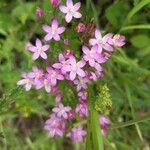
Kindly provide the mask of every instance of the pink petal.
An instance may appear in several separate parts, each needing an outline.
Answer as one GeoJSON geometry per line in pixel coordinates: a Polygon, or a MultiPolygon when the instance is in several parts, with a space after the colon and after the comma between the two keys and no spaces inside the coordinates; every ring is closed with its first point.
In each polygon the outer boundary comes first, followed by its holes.
{"type": "Polygon", "coordinates": [[[38,39],[36,39],[36,46],[38,47],[42,47],[42,44],[40,40],[38,39]]]}
{"type": "Polygon", "coordinates": [[[103,45],[103,48],[108,51],[111,52],[113,51],[112,45],[111,47],[108,43],[107,43],[103,45]]]}
{"type": "Polygon", "coordinates": [[[72,7],[73,5],[73,4],[72,0],[67,0],[66,4],[68,8],[69,7],[72,7]]]}
{"type": "Polygon", "coordinates": [[[44,59],[47,59],[47,56],[45,52],[41,52],[40,56],[44,59]]]}
{"type": "Polygon", "coordinates": [[[98,40],[101,39],[102,39],[102,37],[99,29],[96,29],[95,32],[95,36],[98,40]]]}
{"type": "Polygon", "coordinates": [[[73,17],[77,18],[81,18],[82,17],[81,13],[77,12],[76,11],[73,15],[73,17]]]}
{"type": "Polygon", "coordinates": [[[42,45],[42,50],[45,51],[47,51],[48,50],[50,46],[48,45],[44,45],[43,47],[42,45]]]}
{"type": "Polygon", "coordinates": [[[61,63],[56,63],[52,65],[53,67],[57,69],[61,69],[62,65],[61,63]]]}
{"type": "Polygon", "coordinates": [[[85,66],[85,61],[81,61],[83,60],[80,61],[77,63],[78,67],[83,68],[81,67],[85,66]]]}
{"type": "Polygon", "coordinates": [[[63,55],[64,54],[59,54],[59,60],[60,62],[65,61],[65,59],[63,55]]]}
{"type": "Polygon", "coordinates": [[[59,41],[60,40],[60,36],[57,34],[56,34],[53,36],[54,40],[59,41]]]}
{"type": "Polygon", "coordinates": [[[47,25],[43,25],[43,27],[42,27],[44,31],[48,33],[51,32],[51,27],[47,25]]]}
{"type": "Polygon", "coordinates": [[[74,10],[76,11],[80,8],[81,4],[81,2],[79,2],[74,5],[74,10]]]}
{"type": "Polygon", "coordinates": [[[48,94],[51,90],[51,89],[50,85],[47,85],[46,84],[45,89],[48,94]]]}
{"type": "Polygon", "coordinates": [[[56,28],[58,28],[58,23],[57,19],[53,19],[52,23],[52,27],[53,26],[56,28]]]}
{"type": "Polygon", "coordinates": [[[57,77],[57,79],[62,80],[64,79],[64,76],[60,74],[58,74],[57,77]]]}
{"type": "Polygon", "coordinates": [[[64,27],[60,27],[57,29],[57,33],[60,34],[64,32],[65,30],[65,28],[64,27]]]}
{"type": "Polygon", "coordinates": [[[29,91],[31,89],[32,85],[30,84],[26,84],[25,87],[26,91],[29,91]]]}
{"type": "Polygon", "coordinates": [[[89,63],[91,67],[94,67],[95,63],[94,59],[90,59],[89,63]]]}
{"type": "Polygon", "coordinates": [[[48,41],[52,39],[52,36],[50,32],[49,34],[48,34],[43,38],[47,41],[48,41]]]}
{"type": "Polygon", "coordinates": [[[76,60],[72,55],[69,60],[69,63],[72,64],[76,64],[76,60]]]}
{"type": "Polygon", "coordinates": [[[31,44],[29,44],[28,46],[27,44],[27,49],[32,52],[34,52],[38,49],[36,47],[31,44]]]}
{"type": "Polygon", "coordinates": [[[68,8],[65,6],[61,5],[59,8],[61,12],[66,13],[68,12],[68,8]]]}
{"type": "Polygon", "coordinates": [[[23,80],[19,80],[17,83],[17,85],[22,85],[26,84],[26,79],[21,79],[23,80]]]}
{"type": "Polygon", "coordinates": [[[74,80],[76,76],[76,72],[71,71],[69,76],[70,78],[70,80],[74,80]]]}
{"type": "Polygon", "coordinates": [[[89,50],[87,46],[82,46],[82,50],[86,55],[89,51],[89,50]]]}
{"type": "Polygon", "coordinates": [[[78,69],[77,72],[78,75],[82,77],[85,77],[85,73],[82,69],[78,69]]]}
{"type": "Polygon", "coordinates": [[[39,57],[39,53],[37,52],[35,52],[32,57],[33,60],[35,60],[39,57]]]}
{"type": "Polygon", "coordinates": [[[66,22],[68,23],[72,20],[72,16],[71,13],[67,13],[67,15],[65,17],[66,22]]]}
{"type": "Polygon", "coordinates": [[[97,40],[95,39],[90,39],[89,41],[90,45],[94,45],[97,44],[97,40]]]}

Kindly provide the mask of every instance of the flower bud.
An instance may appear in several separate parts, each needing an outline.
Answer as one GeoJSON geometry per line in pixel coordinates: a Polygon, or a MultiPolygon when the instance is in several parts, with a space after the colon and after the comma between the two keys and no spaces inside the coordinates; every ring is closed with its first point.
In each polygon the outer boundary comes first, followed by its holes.
{"type": "Polygon", "coordinates": [[[64,45],[69,45],[69,40],[68,39],[64,39],[64,45]]]}
{"type": "Polygon", "coordinates": [[[36,14],[37,17],[42,17],[43,15],[43,10],[41,8],[37,7],[36,10],[35,14],[36,14]]]}
{"type": "Polygon", "coordinates": [[[50,2],[53,7],[57,7],[59,4],[59,0],[50,0],[50,2]]]}
{"type": "Polygon", "coordinates": [[[79,33],[80,32],[84,32],[86,28],[85,24],[83,23],[79,23],[76,28],[77,32],[79,33]]]}

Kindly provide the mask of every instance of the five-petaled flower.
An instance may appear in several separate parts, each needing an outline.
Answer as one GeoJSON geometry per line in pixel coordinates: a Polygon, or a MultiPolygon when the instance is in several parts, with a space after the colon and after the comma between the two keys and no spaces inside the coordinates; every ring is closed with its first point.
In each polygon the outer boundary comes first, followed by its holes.
{"type": "Polygon", "coordinates": [[[36,41],[35,46],[30,43],[27,44],[27,49],[32,52],[34,53],[32,57],[33,60],[36,60],[40,55],[43,59],[47,59],[47,56],[45,52],[46,51],[48,50],[50,46],[48,45],[42,45],[42,41],[41,43],[40,39],[36,39],[36,41]]]}
{"type": "Polygon", "coordinates": [[[78,76],[83,77],[85,76],[85,72],[81,69],[85,66],[85,62],[82,60],[78,62],[77,63],[75,57],[71,56],[73,57],[70,57],[69,61],[69,65],[66,65],[65,68],[66,71],[70,72],[69,76],[70,78],[70,80],[74,80],[76,77],[76,75],[80,75],[78,76]]]}
{"type": "Polygon", "coordinates": [[[66,107],[62,104],[59,104],[59,107],[52,108],[54,109],[52,111],[57,114],[58,117],[63,117],[64,119],[68,119],[68,114],[71,110],[71,107],[67,106],[66,107]]]}
{"type": "Polygon", "coordinates": [[[45,37],[43,38],[47,41],[48,41],[52,39],[56,40],[54,41],[59,41],[60,39],[60,34],[64,32],[65,31],[65,27],[59,27],[59,26],[58,22],[56,18],[54,18],[53,20],[52,18],[51,26],[45,25],[43,25],[43,30],[47,33],[45,37]]]}
{"type": "Polygon", "coordinates": [[[82,17],[81,13],[78,12],[79,9],[81,5],[81,3],[79,2],[75,4],[73,4],[72,0],[67,0],[66,5],[67,6],[62,5],[59,7],[60,11],[66,14],[65,19],[68,24],[72,19],[73,17],[76,18],[81,18],[82,17]]]}
{"type": "Polygon", "coordinates": [[[69,137],[74,140],[78,141],[82,141],[83,137],[86,135],[86,131],[83,130],[82,127],[77,127],[79,128],[72,128],[72,129],[67,135],[67,137],[69,137]]]}
{"type": "Polygon", "coordinates": [[[100,30],[96,29],[95,32],[95,38],[90,39],[89,41],[90,45],[94,46],[97,45],[98,47],[98,52],[101,53],[102,51],[102,49],[104,49],[110,52],[114,50],[113,49],[112,47],[108,42],[111,37],[112,39],[112,34],[110,33],[106,34],[103,38],[100,32],[100,30]]]}

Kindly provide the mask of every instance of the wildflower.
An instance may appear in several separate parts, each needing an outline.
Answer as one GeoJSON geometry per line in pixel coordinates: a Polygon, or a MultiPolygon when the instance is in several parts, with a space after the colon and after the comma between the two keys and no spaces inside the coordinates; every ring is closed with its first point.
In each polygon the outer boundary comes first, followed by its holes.
{"type": "Polygon", "coordinates": [[[82,141],[83,137],[86,135],[86,131],[83,130],[82,127],[77,127],[79,128],[72,128],[72,129],[67,135],[67,137],[69,137],[74,140],[77,141],[82,141]]]}
{"type": "Polygon", "coordinates": [[[42,42],[38,39],[36,39],[36,43],[34,47],[31,43],[28,43],[27,45],[27,49],[30,51],[34,53],[32,57],[33,60],[36,60],[40,55],[43,59],[47,59],[47,56],[45,52],[46,51],[49,49],[49,45],[42,45],[42,42]]]}
{"type": "Polygon", "coordinates": [[[70,78],[70,80],[74,80],[76,77],[76,75],[80,75],[78,76],[83,77],[85,76],[85,72],[81,69],[85,66],[85,62],[81,60],[82,61],[76,62],[76,60],[73,56],[71,57],[70,57],[69,61],[69,65],[65,66],[65,70],[70,72],[69,76],[70,78]]]}
{"type": "Polygon", "coordinates": [[[51,117],[47,120],[46,121],[44,126],[45,130],[47,130],[49,135],[51,138],[55,136],[62,136],[63,134],[63,132],[65,128],[65,124],[63,120],[55,115],[56,114],[53,114],[49,116],[51,117]]]}
{"type": "Polygon", "coordinates": [[[55,86],[57,82],[57,80],[63,80],[64,78],[62,74],[57,70],[54,69],[50,67],[46,67],[46,69],[48,73],[49,78],[52,85],[55,86]]]}
{"type": "Polygon", "coordinates": [[[78,12],[79,9],[81,5],[81,3],[79,2],[75,4],[73,4],[72,0],[67,0],[66,5],[67,6],[62,5],[59,7],[60,11],[66,14],[65,19],[68,24],[72,19],[73,17],[76,18],[81,18],[82,17],[81,13],[78,12]]]}
{"type": "Polygon", "coordinates": [[[30,78],[33,78],[34,80],[34,82],[38,82],[39,79],[43,77],[44,73],[42,69],[38,69],[38,67],[34,66],[33,65],[32,70],[34,72],[30,72],[29,74],[30,78]]]}
{"type": "Polygon", "coordinates": [[[68,62],[65,58],[63,54],[59,54],[59,58],[58,56],[59,63],[52,64],[54,65],[52,66],[56,69],[61,69],[62,74],[65,74],[66,72],[65,68],[68,63],[68,62]]]}
{"type": "Polygon", "coordinates": [[[80,101],[77,105],[75,109],[75,112],[81,117],[87,117],[88,115],[88,110],[86,102],[84,100],[80,100],[80,101]]]}
{"type": "Polygon", "coordinates": [[[76,29],[78,33],[83,32],[86,30],[86,25],[83,23],[79,23],[76,28],[76,29]]]}
{"type": "Polygon", "coordinates": [[[87,84],[89,80],[85,77],[83,78],[79,76],[78,79],[74,80],[73,82],[77,87],[77,91],[80,91],[82,88],[85,89],[87,88],[87,84]]]}
{"type": "Polygon", "coordinates": [[[33,80],[34,79],[30,78],[29,73],[25,72],[23,73],[22,74],[22,78],[24,79],[19,80],[17,83],[17,85],[23,85],[25,87],[26,91],[29,91],[31,88],[33,84],[33,80]]]}
{"type": "Polygon", "coordinates": [[[114,37],[112,34],[113,38],[110,38],[108,42],[110,42],[108,43],[117,47],[122,47],[125,43],[125,36],[123,36],[119,34],[115,34],[114,37]]]}
{"type": "Polygon", "coordinates": [[[52,108],[54,109],[52,111],[56,113],[58,117],[63,117],[64,119],[68,119],[68,114],[67,114],[71,109],[72,108],[68,106],[66,107],[65,108],[63,104],[59,104],[59,107],[52,108]]]}
{"type": "Polygon", "coordinates": [[[53,7],[57,7],[59,4],[59,0],[50,0],[50,2],[53,7]]]}
{"type": "Polygon", "coordinates": [[[94,39],[90,39],[89,41],[90,45],[94,45],[93,46],[97,45],[98,47],[98,52],[101,53],[102,51],[102,49],[104,49],[110,52],[114,50],[113,49],[112,46],[108,43],[109,39],[113,36],[112,35],[111,33],[106,34],[103,38],[99,30],[97,28],[95,31],[95,38],[94,39]]]}
{"type": "Polygon", "coordinates": [[[59,25],[57,19],[53,19],[51,25],[52,26],[44,25],[43,26],[43,30],[48,34],[43,38],[47,41],[48,41],[52,39],[56,40],[54,41],[59,41],[60,39],[60,34],[64,32],[65,31],[65,27],[59,27],[59,25]]]}
{"type": "Polygon", "coordinates": [[[35,14],[36,14],[37,17],[42,17],[43,15],[43,10],[41,8],[37,7],[36,10],[35,14]]]}

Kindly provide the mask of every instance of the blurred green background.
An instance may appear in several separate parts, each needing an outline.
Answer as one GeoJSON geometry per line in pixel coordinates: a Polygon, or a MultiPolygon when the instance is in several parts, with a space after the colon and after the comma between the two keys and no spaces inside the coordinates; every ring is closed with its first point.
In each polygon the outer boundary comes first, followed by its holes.
{"type": "MultiPolygon", "coordinates": [[[[83,2],[82,11],[83,9],[85,18],[95,18],[100,26],[101,32],[108,32],[119,33],[125,35],[127,44],[122,49],[118,49],[107,63],[105,66],[105,75],[103,79],[98,80],[97,85],[107,83],[108,87],[109,87],[113,105],[109,117],[111,121],[107,136],[104,138],[106,150],[150,150],[150,63],[150,0],[87,0],[83,2]]],[[[16,82],[20,79],[20,75],[21,71],[25,70],[27,71],[31,69],[32,65],[37,63],[32,61],[31,54],[25,50],[26,41],[33,40],[37,37],[43,36],[43,32],[41,28],[42,24],[46,22],[48,23],[52,10],[49,0],[0,0],[0,98],[0,150],[21,150],[19,149],[26,150],[74,150],[82,150],[84,143],[74,143],[66,139],[57,138],[55,139],[49,139],[46,132],[43,129],[43,125],[44,121],[48,116],[52,106],[54,105],[54,97],[43,90],[37,91],[33,89],[26,93],[22,88],[16,86],[16,82]],[[38,6],[44,10],[44,16],[41,20],[35,16],[35,11],[38,6]]],[[[53,56],[56,56],[59,51],[53,51],[53,56]]],[[[63,93],[67,93],[67,89],[64,89],[63,93]]],[[[55,45],[55,49],[57,49],[58,45],[55,45]]],[[[65,95],[66,97],[70,97],[70,95],[65,95]]],[[[76,46],[72,45],[73,49],[76,46]]]]}

